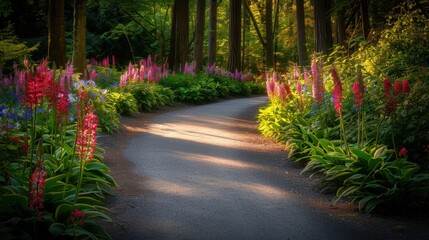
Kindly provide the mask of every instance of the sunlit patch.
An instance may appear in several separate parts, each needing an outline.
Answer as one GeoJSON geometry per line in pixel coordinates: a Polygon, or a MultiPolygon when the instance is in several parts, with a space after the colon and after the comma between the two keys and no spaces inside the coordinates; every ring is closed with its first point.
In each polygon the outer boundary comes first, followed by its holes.
{"type": "Polygon", "coordinates": [[[199,190],[193,187],[187,186],[189,185],[179,184],[174,182],[159,180],[151,180],[146,184],[150,185],[151,190],[152,189],[156,189],[157,192],[159,192],[170,195],[181,196],[185,196],[189,197],[201,195],[201,190],[199,190]]]}
{"type": "Polygon", "coordinates": [[[221,167],[229,167],[247,169],[257,169],[262,170],[264,166],[256,164],[245,162],[240,160],[236,160],[219,157],[212,156],[208,155],[192,153],[182,152],[174,152],[175,155],[178,156],[184,160],[193,161],[199,163],[208,164],[221,167]]]}

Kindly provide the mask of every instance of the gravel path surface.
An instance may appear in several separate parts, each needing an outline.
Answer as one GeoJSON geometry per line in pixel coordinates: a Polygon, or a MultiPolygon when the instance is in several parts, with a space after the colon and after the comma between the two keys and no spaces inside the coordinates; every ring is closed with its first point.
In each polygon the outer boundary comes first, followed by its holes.
{"type": "Polygon", "coordinates": [[[266,98],[262,97],[229,100],[201,106],[176,108],[152,114],[139,114],[133,117],[126,117],[122,120],[125,127],[121,133],[105,138],[103,144],[106,149],[106,160],[120,186],[116,191],[118,195],[108,199],[108,205],[112,210],[111,215],[121,226],[110,226],[108,231],[114,239],[290,239],[429,239],[427,228],[427,221],[410,221],[400,218],[381,218],[358,213],[353,205],[342,203],[334,207],[330,205],[331,195],[324,195],[319,193],[317,182],[299,174],[302,167],[285,159],[286,153],[277,145],[261,136],[257,130],[256,115],[259,107],[266,103],[266,98]]]}

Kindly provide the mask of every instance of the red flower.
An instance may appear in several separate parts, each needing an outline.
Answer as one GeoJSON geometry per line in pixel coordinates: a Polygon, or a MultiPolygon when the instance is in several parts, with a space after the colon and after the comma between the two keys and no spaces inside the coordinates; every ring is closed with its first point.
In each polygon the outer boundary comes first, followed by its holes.
{"type": "Polygon", "coordinates": [[[392,84],[391,80],[387,78],[385,78],[383,83],[384,85],[384,90],[386,101],[389,101],[390,99],[392,84]]]}
{"type": "Polygon", "coordinates": [[[15,143],[19,143],[20,141],[19,137],[15,137],[17,136],[13,137],[12,136],[11,141],[15,143]]]}
{"type": "Polygon", "coordinates": [[[77,139],[77,150],[80,161],[88,161],[92,158],[95,151],[96,143],[96,130],[98,123],[98,119],[91,109],[89,109],[88,113],[85,114],[83,119],[80,120],[78,124],[77,139]]]}
{"type": "Polygon", "coordinates": [[[335,68],[332,68],[331,72],[331,76],[334,82],[334,88],[333,92],[334,102],[334,108],[337,113],[337,115],[341,116],[342,112],[342,84],[339,77],[337,72],[335,68]]]}
{"type": "Polygon", "coordinates": [[[410,86],[408,80],[404,80],[403,82],[402,80],[402,93],[408,93],[410,90],[410,86]]]}
{"type": "Polygon", "coordinates": [[[84,224],[84,219],[86,216],[86,214],[84,212],[77,209],[73,209],[73,210],[70,217],[71,222],[80,225],[78,226],[83,226],[84,224]]]}
{"type": "Polygon", "coordinates": [[[324,84],[322,76],[323,62],[319,60],[314,56],[311,63],[311,69],[313,77],[313,89],[312,87],[313,93],[313,97],[316,104],[321,104],[323,103],[324,91],[324,84]]]}
{"type": "Polygon", "coordinates": [[[354,100],[354,106],[358,107],[362,107],[364,101],[363,90],[363,86],[362,86],[357,82],[355,82],[353,86],[354,100]]]}
{"type": "Polygon", "coordinates": [[[401,82],[399,81],[395,81],[394,86],[394,95],[396,96],[400,94],[401,92],[402,94],[402,86],[403,86],[401,82]]]}
{"type": "Polygon", "coordinates": [[[402,148],[401,148],[398,154],[399,158],[400,157],[406,156],[406,155],[408,152],[406,148],[404,147],[402,148]]]}
{"type": "Polygon", "coordinates": [[[30,202],[29,205],[29,209],[37,212],[38,218],[41,221],[42,213],[41,211],[44,207],[42,200],[43,201],[45,185],[45,180],[47,176],[46,172],[46,168],[44,166],[42,162],[38,162],[29,180],[30,187],[29,198],[30,202]]]}
{"type": "MultiPolygon", "coordinates": [[[[392,81],[391,83],[390,79],[386,78],[384,81],[384,91],[386,102],[386,109],[390,112],[394,112],[396,109],[396,95],[391,93],[392,91],[392,81]]],[[[398,89],[393,90],[396,92],[397,90],[398,89]]]]}

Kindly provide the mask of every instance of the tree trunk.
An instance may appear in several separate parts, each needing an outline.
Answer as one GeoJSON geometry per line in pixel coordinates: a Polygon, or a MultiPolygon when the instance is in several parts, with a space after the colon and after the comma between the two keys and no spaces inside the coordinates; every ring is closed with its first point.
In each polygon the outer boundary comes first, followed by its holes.
{"type": "Polygon", "coordinates": [[[216,52],[217,32],[217,0],[210,0],[210,7],[209,11],[210,11],[209,22],[209,26],[208,53],[208,65],[210,66],[216,63],[216,52]]]}
{"type": "Polygon", "coordinates": [[[188,60],[189,44],[189,0],[175,0],[174,3],[172,17],[172,23],[171,36],[170,47],[169,60],[170,68],[175,71],[178,72],[182,71],[185,65],[188,60]]]}
{"type": "Polygon", "coordinates": [[[328,54],[329,50],[332,46],[332,29],[330,16],[329,12],[330,8],[330,0],[314,0],[314,16],[315,26],[314,30],[315,38],[314,36],[315,42],[315,52],[323,52],[324,54],[328,54]]]}
{"type": "Polygon", "coordinates": [[[241,71],[241,13],[241,4],[242,6],[241,0],[229,0],[229,44],[228,67],[229,72],[235,72],[236,70],[241,71]]]}
{"type": "Polygon", "coordinates": [[[196,68],[198,71],[202,70],[203,58],[204,33],[205,17],[205,0],[197,0],[197,11],[196,16],[195,35],[195,39],[194,56],[196,63],[196,68]]]}
{"type": "Polygon", "coordinates": [[[364,38],[367,39],[369,35],[370,31],[370,25],[368,9],[368,0],[361,0],[360,2],[362,18],[362,22],[363,28],[364,38]]]}
{"type": "Polygon", "coordinates": [[[305,25],[304,5],[304,1],[302,0],[296,0],[296,14],[297,32],[297,36],[298,56],[298,65],[303,66],[307,65],[308,61],[308,57],[306,47],[305,25]]]}
{"type": "Polygon", "coordinates": [[[72,61],[73,65],[77,72],[83,73],[86,68],[86,0],[74,0],[74,21],[73,25],[74,33],[73,32],[74,39],[73,46],[72,61]]]}
{"type": "Polygon", "coordinates": [[[266,63],[268,68],[272,68],[273,66],[273,23],[272,19],[273,5],[273,0],[266,0],[266,12],[265,17],[266,17],[265,21],[266,29],[266,63]]]}
{"type": "Polygon", "coordinates": [[[59,67],[65,68],[66,64],[65,31],[65,19],[64,21],[65,4],[64,0],[49,0],[48,19],[48,59],[54,66],[59,67]]]}

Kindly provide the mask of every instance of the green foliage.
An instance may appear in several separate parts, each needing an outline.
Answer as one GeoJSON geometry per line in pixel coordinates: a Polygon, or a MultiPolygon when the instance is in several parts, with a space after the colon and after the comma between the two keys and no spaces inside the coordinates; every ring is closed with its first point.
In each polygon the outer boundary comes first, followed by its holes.
{"type": "Polygon", "coordinates": [[[39,44],[34,45],[36,46],[29,47],[24,43],[19,42],[18,38],[13,33],[11,25],[6,28],[0,30],[0,69],[4,69],[7,67],[12,65],[14,61],[17,62],[22,62],[24,56],[28,56],[39,47],[39,44]]]}
{"type": "Polygon", "coordinates": [[[117,113],[121,115],[130,115],[133,113],[138,112],[138,108],[136,99],[134,97],[131,93],[125,92],[108,92],[105,97],[107,101],[113,103],[115,107],[117,113]]]}
{"type": "Polygon", "coordinates": [[[370,45],[356,40],[357,51],[348,55],[342,47],[337,47],[327,59],[329,63],[320,73],[324,79],[324,102],[316,105],[311,98],[312,78],[303,82],[301,77],[280,79],[282,83],[289,85],[292,90],[300,80],[306,89],[283,98],[279,96],[279,82],[270,96],[270,104],[259,111],[259,129],[264,135],[284,144],[291,160],[306,163],[302,173],[316,174],[323,177],[324,190],[333,190],[337,194],[334,203],[342,198],[346,198],[358,203],[360,210],[368,213],[381,210],[393,210],[400,207],[423,204],[429,195],[428,149],[429,143],[429,124],[427,114],[428,105],[429,77],[427,70],[429,64],[427,44],[429,40],[427,21],[416,11],[403,11],[402,15],[390,17],[389,27],[382,31],[377,41],[370,45]],[[332,77],[328,77],[334,65],[342,83],[342,105],[341,118],[334,110],[334,105],[331,93],[334,87],[332,77]],[[353,84],[362,83],[364,87],[363,96],[364,102],[362,107],[356,107],[353,84]],[[406,92],[402,92],[401,87],[397,88],[394,83],[402,84],[406,79],[411,88],[406,92]],[[393,89],[385,94],[384,78],[391,79],[393,89]],[[298,107],[301,95],[304,99],[302,107],[298,107]],[[344,134],[340,128],[342,120],[344,125],[344,134]],[[394,106],[388,99],[394,96],[394,106]]]}
{"type": "Polygon", "coordinates": [[[126,91],[130,91],[136,100],[138,108],[140,112],[149,112],[158,109],[163,106],[167,105],[171,105],[173,103],[174,95],[173,91],[160,85],[158,85],[151,83],[145,82],[141,83],[133,84],[126,89],[126,91]]]}

